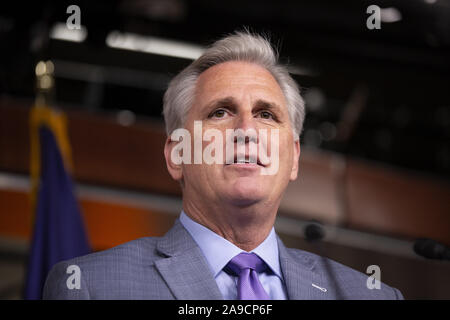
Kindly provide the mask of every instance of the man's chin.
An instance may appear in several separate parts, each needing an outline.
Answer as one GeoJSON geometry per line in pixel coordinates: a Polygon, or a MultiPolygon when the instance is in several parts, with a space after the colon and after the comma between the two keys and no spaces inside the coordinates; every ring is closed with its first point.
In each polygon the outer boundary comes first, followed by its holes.
{"type": "Polygon", "coordinates": [[[248,179],[238,179],[233,185],[232,183],[231,189],[228,195],[232,203],[239,206],[249,206],[255,204],[264,200],[265,198],[264,193],[262,189],[260,183],[259,185],[253,181],[247,181],[248,179]]]}

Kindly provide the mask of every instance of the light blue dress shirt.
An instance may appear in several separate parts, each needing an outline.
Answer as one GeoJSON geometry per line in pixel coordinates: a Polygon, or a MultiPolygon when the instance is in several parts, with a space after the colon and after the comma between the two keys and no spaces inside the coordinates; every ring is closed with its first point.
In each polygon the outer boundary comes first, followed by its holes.
{"type": "MultiPolygon", "coordinates": [[[[188,217],[183,210],[180,216],[180,221],[185,228],[196,242],[202,251],[212,271],[219,289],[226,300],[237,300],[237,283],[238,277],[230,275],[222,270],[233,257],[244,251],[219,235],[188,217]]],[[[271,299],[276,300],[287,300],[286,290],[282,275],[279,261],[278,244],[274,229],[273,227],[268,236],[258,247],[251,251],[259,256],[268,265],[272,272],[265,272],[258,275],[260,282],[271,299]]]]}

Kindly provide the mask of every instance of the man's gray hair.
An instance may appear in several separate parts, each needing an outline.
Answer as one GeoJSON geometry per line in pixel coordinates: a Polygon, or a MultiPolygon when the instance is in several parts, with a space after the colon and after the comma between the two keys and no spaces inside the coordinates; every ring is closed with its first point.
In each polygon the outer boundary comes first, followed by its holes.
{"type": "Polygon", "coordinates": [[[248,32],[237,32],[233,34],[217,41],[213,44],[197,59],[171,80],[163,100],[163,113],[165,121],[167,135],[169,136],[175,129],[183,127],[189,110],[193,103],[196,83],[200,74],[211,67],[224,62],[233,61],[241,61],[254,63],[263,67],[271,73],[279,85],[286,99],[288,111],[293,129],[294,139],[298,140],[301,132],[305,115],[304,101],[300,94],[300,90],[296,82],[290,75],[286,66],[282,65],[278,62],[278,54],[267,39],[259,35],[252,34],[248,32]]]}

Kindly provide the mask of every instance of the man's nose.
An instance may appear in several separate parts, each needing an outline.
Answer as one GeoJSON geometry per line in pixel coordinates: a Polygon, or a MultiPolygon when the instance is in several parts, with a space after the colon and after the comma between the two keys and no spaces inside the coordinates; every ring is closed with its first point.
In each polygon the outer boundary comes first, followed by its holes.
{"type": "Polygon", "coordinates": [[[238,116],[235,124],[235,128],[234,129],[239,133],[244,134],[235,136],[235,141],[236,143],[239,138],[241,139],[245,137],[245,143],[250,143],[248,142],[252,141],[257,143],[257,124],[256,119],[252,116],[254,115],[246,113],[238,116]]]}

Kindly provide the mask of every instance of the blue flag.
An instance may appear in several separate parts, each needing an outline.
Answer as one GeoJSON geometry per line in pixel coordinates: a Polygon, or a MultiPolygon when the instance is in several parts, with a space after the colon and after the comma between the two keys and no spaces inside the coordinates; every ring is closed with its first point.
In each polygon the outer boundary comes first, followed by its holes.
{"type": "MultiPolygon", "coordinates": [[[[82,216],[76,199],[73,192],[73,184],[64,162],[63,156],[59,147],[58,140],[51,125],[46,125],[45,121],[37,127],[39,143],[39,177],[35,204],[34,230],[31,244],[25,288],[25,299],[41,299],[44,284],[48,273],[53,265],[60,261],[87,254],[91,251],[85,231],[82,216]]],[[[49,108],[43,108],[37,111],[52,112],[49,108]]]]}

